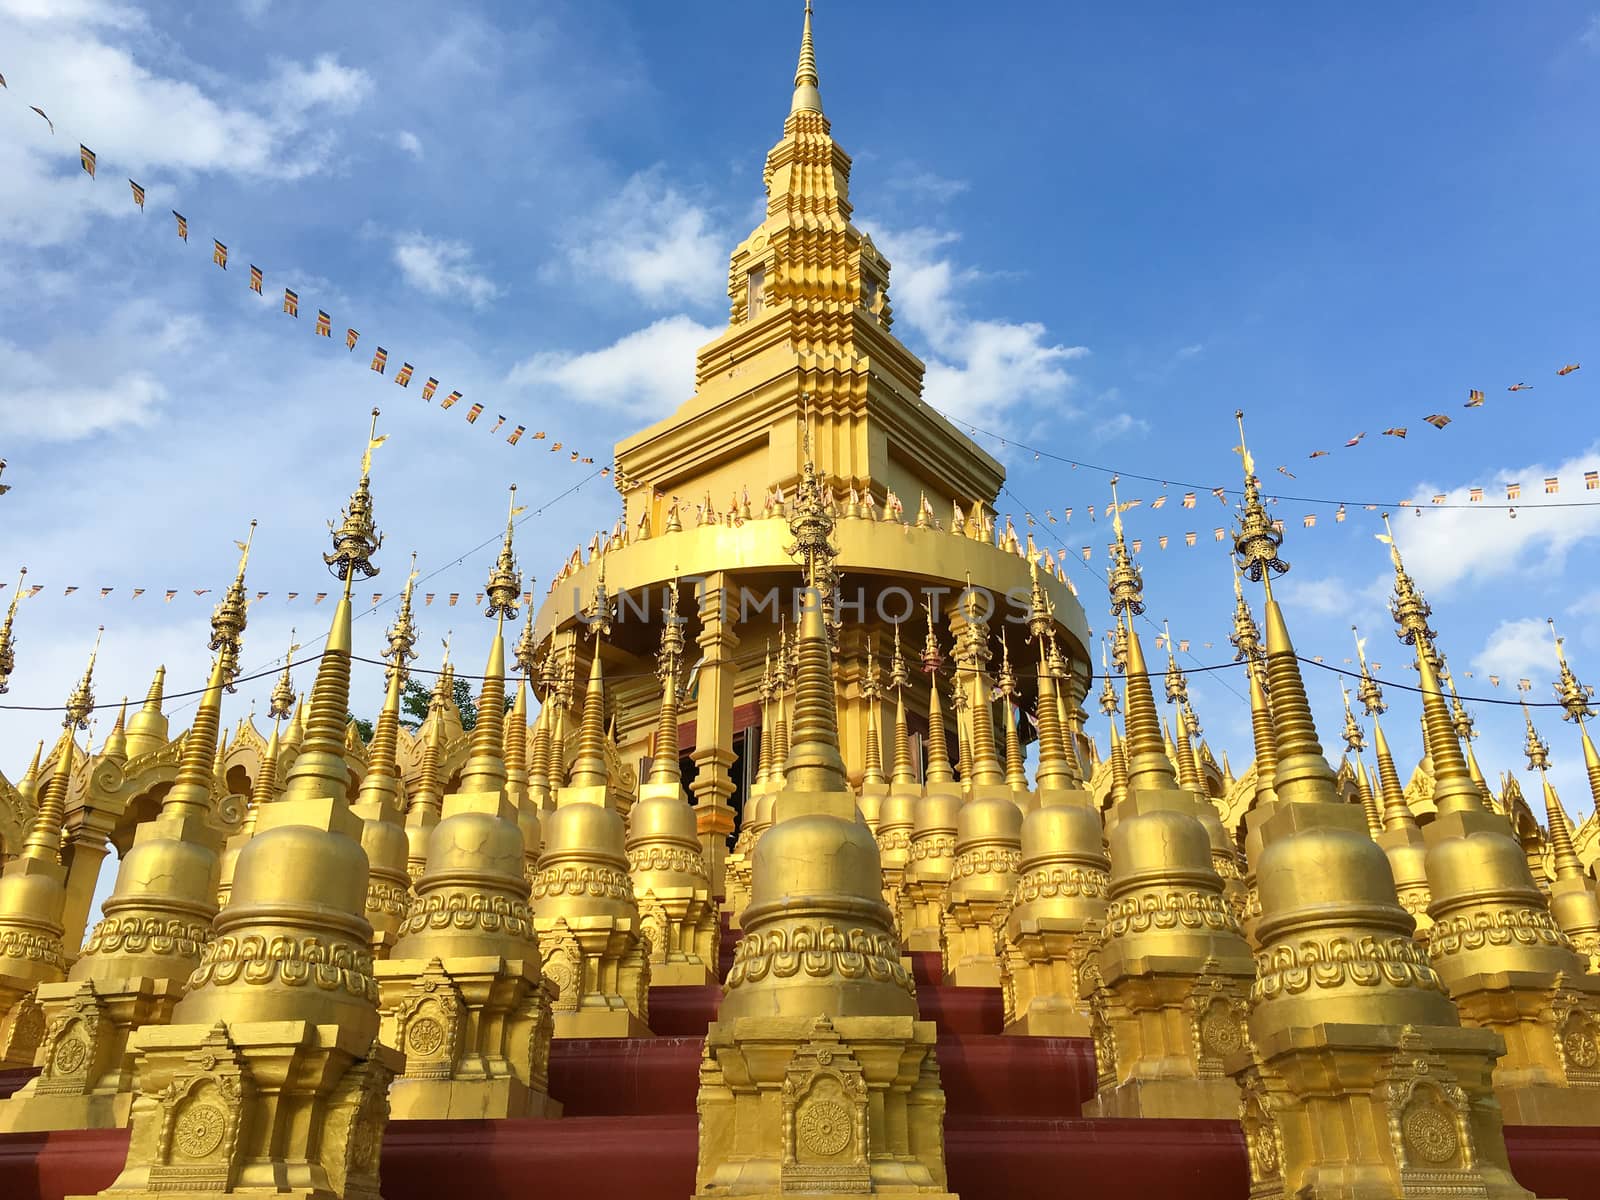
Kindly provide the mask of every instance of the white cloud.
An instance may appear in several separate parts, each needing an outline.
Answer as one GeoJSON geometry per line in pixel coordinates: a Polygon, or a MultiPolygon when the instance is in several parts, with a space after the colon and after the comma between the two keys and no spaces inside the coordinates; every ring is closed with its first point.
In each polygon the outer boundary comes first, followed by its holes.
{"type": "Polygon", "coordinates": [[[1206,347],[1204,343],[1194,343],[1180,348],[1177,352],[1177,358],[1181,360],[1189,359],[1197,356],[1201,354],[1205,351],[1206,347]]]}
{"type": "Polygon", "coordinates": [[[1569,551],[1600,535],[1600,505],[1550,508],[1568,497],[1543,494],[1543,479],[1554,475],[1570,490],[1592,466],[1599,444],[1573,457],[1553,465],[1535,464],[1481,473],[1492,494],[1502,481],[1522,483],[1522,498],[1515,503],[1516,518],[1471,503],[1467,486],[1444,490],[1424,480],[1410,491],[1426,510],[1421,520],[1402,513],[1394,519],[1397,539],[1408,570],[1432,599],[1450,596],[1458,583],[1478,584],[1496,578],[1560,570],[1569,551]],[[1442,493],[1451,507],[1433,508],[1427,501],[1442,493]]]}
{"type": "Polygon", "coordinates": [[[701,325],[682,314],[662,319],[599,350],[582,353],[549,352],[537,354],[514,367],[506,381],[513,386],[533,388],[555,387],[576,400],[615,407],[655,418],[664,414],[693,395],[695,354],[699,347],[721,332],[720,328],[701,325]]]}
{"type": "Polygon", "coordinates": [[[930,405],[946,413],[981,423],[1017,406],[1067,398],[1077,381],[1065,365],[1088,355],[1087,348],[1053,342],[1043,323],[973,318],[959,293],[982,276],[976,269],[959,266],[946,252],[959,238],[952,232],[921,227],[902,232],[886,231],[877,240],[892,264],[891,291],[896,319],[917,334],[927,347],[924,397],[930,405]]]}
{"type": "Polygon", "coordinates": [[[19,95],[37,96],[56,127],[55,134],[24,105],[6,106],[4,136],[0,136],[0,239],[38,247],[76,238],[94,216],[137,216],[119,176],[138,177],[155,199],[163,194],[162,170],[218,172],[283,181],[297,179],[324,169],[333,156],[336,131],[310,132],[325,113],[349,111],[371,92],[370,76],[326,54],[308,64],[284,62],[258,86],[226,79],[207,84],[212,91],[246,99],[244,103],[216,99],[200,84],[150,69],[144,62],[170,57],[170,47],[154,38],[138,9],[93,0],[0,0],[0,39],[7,47],[8,84],[19,95]],[[80,171],[71,146],[80,140],[99,154],[100,178],[92,181],[80,171]]]}
{"type": "Polygon", "coordinates": [[[1474,667],[1482,675],[1496,674],[1505,681],[1513,681],[1517,678],[1535,676],[1541,678],[1552,673],[1556,662],[1555,642],[1546,621],[1534,617],[1501,621],[1490,634],[1484,646],[1473,660],[1474,667]]]}
{"type": "Polygon", "coordinates": [[[394,141],[398,148],[420,161],[424,156],[423,146],[419,137],[414,133],[408,130],[400,130],[394,136],[394,141]]]}
{"type": "Polygon", "coordinates": [[[727,249],[732,239],[717,225],[708,209],[696,204],[665,181],[659,168],[633,175],[614,198],[603,205],[564,248],[565,267],[587,281],[597,277],[621,284],[652,308],[681,303],[709,306],[725,302],[727,249]]]}
{"type": "Polygon", "coordinates": [[[0,435],[37,441],[66,442],[81,440],[100,433],[127,427],[143,427],[153,424],[168,396],[166,387],[146,371],[128,371],[102,384],[28,389],[9,392],[5,406],[0,407],[0,435]]]}
{"type": "Polygon", "coordinates": [[[393,258],[408,283],[429,295],[462,297],[475,307],[482,307],[501,295],[502,289],[477,267],[473,260],[471,248],[465,242],[430,237],[417,230],[394,236],[393,258]]]}
{"type": "Polygon", "coordinates": [[[1580,36],[1580,42],[1589,50],[1600,53],[1600,13],[1590,17],[1587,27],[1580,36]]]}

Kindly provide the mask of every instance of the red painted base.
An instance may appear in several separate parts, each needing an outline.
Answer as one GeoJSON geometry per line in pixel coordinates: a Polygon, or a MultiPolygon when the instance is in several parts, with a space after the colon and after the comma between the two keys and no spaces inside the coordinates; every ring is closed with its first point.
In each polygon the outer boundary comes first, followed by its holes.
{"type": "MultiPolygon", "coordinates": [[[[937,955],[911,955],[923,1015],[939,1024],[938,1058],[947,1098],[947,1159],[950,1187],[966,1200],[1057,1200],[1064,1195],[1121,1200],[1245,1200],[1249,1189],[1243,1136],[1234,1122],[1082,1119],[1081,1106],[1095,1091],[1093,1044],[1087,1039],[1037,1039],[1001,1036],[1001,999],[996,991],[942,987],[937,955]]],[[[720,1001],[720,988],[652,989],[651,1024],[658,1036],[648,1039],[558,1041],[551,1050],[551,1094],[566,1105],[562,1120],[392,1122],[384,1141],[382,1165],[384,1200],[430,1200],[457,1194],[477,1200],[516,1200],[535,1192],[544,1200],[595,1200],[596,1196],[646,1200],[685,1200],[693,1192],[697,1128],[695,1104],[702,1036],[720,1001]]],[[[125,1159],[127,1132],[116,1130],[0,1136],[0,1200],[53,1200],[100,1191],[114,1179],[125,1159]]],[[[1506,1132],[1511,1164],[1519,1180],[1541,1197],[1585,1200],[1600,1193],[1600,1136],[1591,1129],[1511,1127],[1506,1132]]],[[[0,1072],[0,1098],[9,1094],[34,1072],[0,1072]]]]}

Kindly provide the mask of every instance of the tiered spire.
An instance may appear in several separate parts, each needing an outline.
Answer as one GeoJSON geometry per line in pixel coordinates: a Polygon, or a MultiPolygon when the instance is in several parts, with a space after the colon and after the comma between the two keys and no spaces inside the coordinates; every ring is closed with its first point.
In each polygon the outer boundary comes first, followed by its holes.
{"type": "Polygon", "coordinates": [[[74,733],[87,729],[89,716],[94,710],[93,673],[104,626],[99,629],[84,675],[67,698],[62,725],[66,732],[61,739],[61,756],[36,808],[32,824],[19,857],[56,863],[62,848],[62,825],[65,815],[66,799],[76,745],[74,733]]]}
{"type": "Polygon", "coordinates": [[[0,694],[5,694],[9,689],[9,679],[16,666],[15,652],[14,625],[15,617],[27,574],[27,568],[23,566],[10,600],[4,622],[0,626],[0,694]]]}
{"type": "Polygon", "coordinates": [[[507,522],[502,548],[486,583],[486,616],[497,622],[486,665],[469,757],[461,772],[461,791],[497,791],[505,788],[508,778],[505,760],[505,686],[506,666],[504,628],[506,619],[516,620],[519,610],[518,602],[522,589],[522,576],[517,567],[512,545],[515,519],[524,509],[516,505],[516,486],[511,485],[507,522]]]}
{"type": "MultiPolygon", "coordinates": [[[[678,581],[674,578],[669,586],[670,603],[666,608],[656,673],[663,689],[649,779],[651,783],[676,784],[681,782],[679,735],[679,709],[685,621],[678,613],[678,581]]],[[[766,747],[764,738],[762,750],[766,756],[766,747]]]]}
{"type": "Polygon", "coordinates": [[[870,635],[866,647],[866,656],[863,670],[862,693],[866,708],[867,728],[864,754],[863,787],[881,786],[887,782],[883,774],[881,736],[877,713],[881,687],[877,662],[873,652],[873,644],[870,635]]]}
{"type": "Polygon", "coordinates": [[[806,1],[802,40],[794,83],[795,89],[790,113],[813,112],[820,115],[823,111],[818,86],[819,82],[813,41],[811,0],[806,1]]]}

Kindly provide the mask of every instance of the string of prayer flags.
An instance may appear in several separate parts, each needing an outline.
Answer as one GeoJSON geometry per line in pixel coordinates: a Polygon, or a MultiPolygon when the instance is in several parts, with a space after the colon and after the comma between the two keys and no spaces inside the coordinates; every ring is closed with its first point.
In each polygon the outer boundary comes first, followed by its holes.
{"type": "Polygon", "coordinates": [[[228,249],[226,245],[213,238],[214,245],[213,260],[216,265],[225,270],[227,265],[228,249]]]}
{"type": "Polygon", "coordinates": [[[358,332],[353,328],[347,328],[345,341],[346,339],[347,350],[353,351],[359,338],[358,332]]]}
{"type": "Polygon", "coordinates": [[[525,425],[517,425],[513,431],[508,435],[507,440],[509,444],[514,445],[518,442],[525,431],[525,425]]]}
{"type": "Polygon", "coordinates": [[[425,382],[421,390],[422,398],[426,401],[431,401],[435,393],[439,381],[435,378],[429,377],[425,382]]]}
{"type": "Polygon", "coordinates": [[[297,318],[298,316],[298,294],[290,289],[286,288],[283,304],[283,312],[297,318]]]}
{"type": "Polygon", "coordinates": [[[386,349],[382,347],[378,347],[375,352],[371,361],[370,366],[371,370],[380,374],[384,373],[386,369],[387,353],[386,349]]]}
{"type": "Polygon", "coordinates": [[[440,403],[441,409],[449,409],[462,399],[462,393],[458,391],[453,391],[440,403]]]}
{"type": "Polygon", "coordinates": [[[135,181],[129,179],[129,182],[135,204],[143,211],[145,204],[145,189],[135,181]]]}
{"type": "Polygon", "coordinates": [[[413,366],[409,363],[403,363],[401,367],[397,372],[394,378],[394,383],[403,387],[408,387],[413,373],[413,366]]]}
{"type": "Polygon", "coordinates": [[[1407,427],[1400,426],[1387,428],[1382,431],[1383,435],[1397,438],[1402,440],[1406,438],[1408,432],[1407,427]]]}
{"type": "Polygon", "coordinates": [[[497,414],[497,419],[490,431],[492,433],[497,433],[504,424],[506,419],[505,414],[497,414]]]}
{"type": "Polygon", "coordinates": [[[1468,408],[1475,408],[1482,407],[1485,402],[1485,395],[1483,391],[1479,389],[1471,389],[1469,392],[1469,400],[1462,406],[1468,408]]]}
{"type": "Polygon", "coordinates": [[[331,337],[331,316],[326,312],[319,309],[317,314],[314,332],[316,336],[331,337]]]}
{"type": "Polygon", "coordinates": [[[1431,425],[1437,429],[1443,430],[1447,425],[1451,423],[1452,418],[1446,415],[1438,413],[1434,413],[1424,417],[1425,422],[1431,425]]]}
{"type": "Polygon", "coordinates": [[[259,295],[263,293],[264,277],[260,268],[252,264],[249,268],[250,278],[249,286],[251,290],[259,295]]]}
{"type": "Polygon", "coordinates": [[[1508,392],[1518,392],[1532,389],[1533,385],[1528,384],[1524,382],[1519,382],[1507,387],[1508,392]]]}
{"type": "Polygon", "coordinates": [[[1571,374],[1581,369],[1581,365],[1577,363],[1570,363],[1565,365],[1557,370],[1557,375],[1563,377],[1571,374]]]}
{"type": "Polygon", "coordinates": [[[188,239],[188,224],[186,218],[175,210],[171,211],[176,220],[177,235],[186,243],[188,239]]]}
{"type": "Polygon", "coordinates": [[[96,172],[96,153],[80,143],[79,150],[82,169],[93,178],[96,172]]]}
{"type": "Polygon", "coordinates": [[[466,418],[469,424],[474,423],[484,410],[484,405],[481,403],[474,403],[469,409],[466,415],[466,418]]]}

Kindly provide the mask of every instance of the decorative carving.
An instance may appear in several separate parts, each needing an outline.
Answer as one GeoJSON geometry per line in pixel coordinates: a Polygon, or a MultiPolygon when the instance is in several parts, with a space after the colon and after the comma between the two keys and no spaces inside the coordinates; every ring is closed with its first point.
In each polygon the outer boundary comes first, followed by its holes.
{"type": "Polygon", "coordinates": [[[925,834],[914,838],[911,843],[909,852],[911,860],[922,861],[930,858],[937,859],[954,858],[957,841],[955,834],[938,834],[925,834]]]}
{"type": "Polygon", "coordinates": [[[1450,1114],[1433,1105],[1416,1105],[1408,1111],[1402,1121],[1403,1136],[1408,1150],[1418,1158],[1430,1164],[1440,1165],[1452,1162],[1457,1156],[1459,1145],[1454,1119],[1450,1114]]]}
{"type": "Polygon", "coordinates": [[[857,927],[844,929],[832,923],[803,923],[748,935],[739,941],[726,985],[728,990],[763,979],[770,973],[779,978],[789,978],[802,971],[815,979],[835,975],[854,980],[869,977],[880,982],[892,982],[913,993],[915,985],[901,963],[899,942],[892,937],[857,927]]]}
{"type": "Polygon", "coordinates": [[[540,934],[539,941],[542,952],[542,974],[558,991],[553,1007],[555,1011],[565,1012],[576,1011],[581,997],[584,981],[583,958],[582,949],[564,919],[558,919],[551,928],[540,934]]]}
{"type": "Polygon", "coordinates": [[[339,988],[376,1005],[379,993],[372,972],[372,956],[365,946],[340,941],[330,944],[315,935],[301,938],[284,935],[265,936],[251,933],[241,938],[233,935],[219,936],[206,946],[200,965],[189,978],[190,991],[207,984],[225,987],[242,980],[245,984],[264,984],[276,980],[291,987],[311,983],[324,990],[339,988]]]}
{"type": "Polygon", "coordinates": [[[1542,945],[1572,949],[1570,939],[1558,929],[1546,909],[1525,908],[1517,910],[1499,910],[1444,917],[1436,921],[1429,940],[1428,953],[1434,959],[1460,952],[1477,950],[1487,946],[1506,946],[1513,942],[1528,946],[1542,945]]]}
{"type": "Polygon", "coordinates": [[[796,1049],[783,1081],[781,1094],[784,1146],[781,1191],[848,1193],[870,1192],[869,1153],[868,1088],[861,1068],[849,1046],[843,1042],[826,1017],[819,1017],[813,1026],[810,1040],[796,1049]]]}
{"type": "Polygon", "coordinates": [[[172,917],[135,915],[106,917],[96,925],[84,948],[84,954],[109,954],[116,953],[170,955],[191,958],[200,956],[213,935],[210,922],[188,921],[172,917]]]}
{"type": "Polygon", "coordinates": [[[0,931],[0,958],[24,959],[31,962],[41,962],[65,972],[66,966],[59,938],[26,930],[6,929],[0,931]]]}
{"type": "Polygon", "coordinates": [[[403,885],[373,878],[369,882],[365,907],[367,912],[380,912],[390,916],[404,916],[408,909],[409,889],[403,885]]]}
{"type": "Polygon", "coordinates": [[[1182,927],[1190,929],[1204,928],[1219,932],[1241,932],[1230,906],[1221,894],[1212,892],[1184,891],[1174,889],[1159,892],[1145,891],[1113,900],[1108,904],[1106,928],[1110,936],[1120,937],[1153,929],[1167,930],[1182,927]]]}
{"type": "Polygon", "coordinates": [[[487,933],[505,932],[513,936],[530,938],[534,936],[531,912],[527,902],[502,896],[454,891],[448,893],[436,892],[418,898],[411,904],[398,932],[400,937],[430,929],[480,930],[487,933]]]}
{"type": "Polygon", "coordinates": [[[625,871],[602,866],[585,865],[542,868],[535,877],[531,894],[535,901],[551,896],[581,896],[586,895],[622,901],[634,899],[630,875],[625,871]]]}
{"type": "Polygon", "coordinates": [[[1381,939],[1368,935],[1357,939],[1340,936],[1324,939],[1305,939],[1293,946],[1280,943],[1256,955],[1257,976],[1251,992],[1255,1003],[1284,994],[1299,994],[1312,987],[1331,988],[1351,983],[1368,987],[1383,984],[1444,992],[1444,987],[1433,970],[1424,951],[1410,937],[1397,936],[1381,939]]]}
{"type": "Polygon", "coordinates": [[[682,847],[653,845],[627,850],[627,857],[630,871],[635,873],[656,872],[706,876],[704,861],[701,852],[682,847]]]}
{"type": "Polygon", "coordinates": [[[956,857],[952,870],[952,879],[965,878],[980,874],[1014,874],[1021,863],[1021,852],[1019,848],[989,846],[970,849],[956,857]]]}
{"type": "Polygon", "coordinates": [[[1043,899],[1082,897],[1101,898],[1107,894],[1109,879],[1108,872],[1094,868],[1074,867],[1068,868],[1056,865],[1041,868],[1022,875],[1019,879],[1013,894],[1015,903],[1028,903],[1043,899]]]}
{"type": "Polygon", "coordinates": [[[215,1104],[200,1102],[191,1102],[184,1107],[175,1124],[173,1135],[173,1147],[178,1154],[191,1159],[203,1158],[212,1154],[222,1142],[227,1126],[227,1113],[215,1104]]]}

